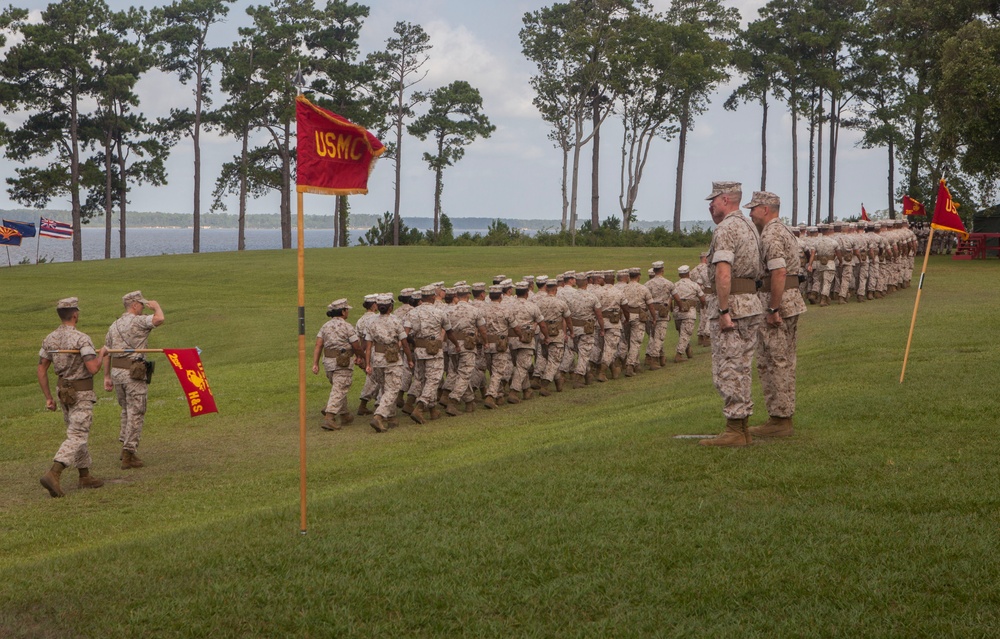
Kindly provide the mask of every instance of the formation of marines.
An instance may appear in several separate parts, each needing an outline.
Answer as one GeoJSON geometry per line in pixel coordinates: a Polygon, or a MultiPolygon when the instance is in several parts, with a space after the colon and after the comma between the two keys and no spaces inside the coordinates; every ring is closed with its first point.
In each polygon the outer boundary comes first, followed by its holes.
{"type": "MultiPolygon", "coordinates": [[[[321,427],[335,431],[355,420],[347,404],[354,366],[366,372],[357,415],[371,415],[370,425],[378,433],[398,424],[397,408],[419,425],[442,416],[474,412],[478,401],[488,410],[598,383],[662,368],[667,362],[667,336],[671,319],[679,337],[672,361],[682,363],[693,357],[690,341],[696,331],[697,309],[706,302],[696,269],[680,266],[676,283],[664,277],[664,263],[658,260],[647,270],[647,282],[641,282],[642,269],[569,271],[553,277],[528,275],[516,282],[501,273],[491,283],[459,281],[449,288],[442,282],[399,291],[397,308],[392,293],[365,295],[364,313],[353,327],[347,319],[351,307],[345,298],[333,301],[326,312],[331,319],[318,331],[313,357],[313,373],[325,372],[332,386],[321,427]],[[641,348],[648,334],[644,358],[641,348]]],[[[707,337],[699,336],[699,344],[708,345],[707,337]]]]}
{"type": "Polygon", "coordinates": [[[798,241],[800,262],[809,275],[801,290],[811,304],[827,306],[833,302],[844,304],[853,299],[861,302],[878,298],[910,285],[914,266],[914,259],[918,252],[918,237],[904,220],[888,220],[880,222],[836,223],[807,227],[801,226],[791,229],[798,241]]]}

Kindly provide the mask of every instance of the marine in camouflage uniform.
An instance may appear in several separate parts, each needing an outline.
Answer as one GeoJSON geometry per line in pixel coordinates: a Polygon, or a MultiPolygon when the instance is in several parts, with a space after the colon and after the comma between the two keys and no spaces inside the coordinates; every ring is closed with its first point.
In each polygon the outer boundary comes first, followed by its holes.
{"type": "Polygon", "coordinates": [[[639,356],[643,340],[645,336],[645,325],[646,321],[658,319],[654,309],[652,295],[649,290],[639,282],[641,272],[639,268],[633,267],[628,270],[629,281],[623,289],[623,293],[627,300],[626,312],[626,319],[628,323],[628,350],[625,369],[625,376],[629,377],[639,372],[639,356]]]}
{"type": "Polygon", "coordinates": [[[331,390],[325,407],[323,411],[324,421],[321,427],[325,430],[338,430],[352,422],[354,418],[347,406],[347,397],[351,387],[354,363],[362,358],[364,353],[355,327],[348,322],[348,315],[351,308],[346,298],[341,298],[328,305],[326,315],[331,318],[322,326],[317,335],[314,349],[312,372],[319,375],[321,357],[324,371],[331,384],[331,390]]]}
{"type": "Polygon", "coordinates": [[[503,295],[501,286],[497,284],[489,287],[489,302],[485,303],[481,309],[487,334],[483,348],[490,376],[483,405],[489,409],[498,408],[499,401],[503,394],[503,383],[512,376],[512,361],[508,345],[509,335],[514,326],[509,306],[502,302],[503,295]]]}
{"type": "MultiPolygon", "coordinates": [[[[405,395],[412,382],[412,368],[408,366],[403,366],[401,373],[401,384],[399,393],[396,402],[397,408],[401,408],[406,415],[410,414],[412,407],[405,404],[405,395]]],[[[406,316],[413,308],[411,302],[415,289],[409,287],[401,290],[396,299],[400,302],[400,306],[394,309],[393,314],[401,323],[405,321],[406,316]]]]}
{"type": "Polygon", "coordinates": [[[649,338],[646,351],[646,366],[651,370],[656,370],[665,364],[664,344],[670,317],[670,305],[674,287],[674,283],[663,276],[664,263],[660,260],[652,263],[652,278],[644,284],[652,296],[652,306],[656,313],[656,320],[650,322],[649,338]]]}
{"type": "Polygon", "coordinates": [[[376,381],[382,388],[382,395],[370,424],[376,432],[384,432],[391,426],[396,425],[395,418],[396,409],[395,400],[400,389],[401,369],[404,365],[413,367],[413,359],[405,331],[401,322],[391,314],[393,302],[392,294],[379,294],[376,299],[379,315],[366,325],[366,373],[376,376],[376,381]]]}
{"type": "Polygon", "coordinates": [[[450,337],[455,345],[456,353],[456,365],[453,385],[446,410],[448,414],[453,416],[458,414],[457,402],[465,402],[465,412],[473,412],[475,407],[472,381],[476,370],[475,366],[478,344],[486,339],[485,323],[480,310],[470,303],[471,287],[465,283],[456,287],[457,301],[450,317],[452,326],[450,337]]]}
{"type": "Polygon", "coordinates": [[[623,307],[628,303],[621,288],[609,283],[614,279],[614,271],[605,272],[605,276],[608,283],[598,293],[605,326],[605,331],[603,337],[603,348],[600,361],[601,365],[597,378],[598,381],[606,381],[609,377],[613,378],[620,374],[622,370],[618,358],[623,339],[624,315],[623,307]]]}
{"type": "Polygon", "coordinates": [[[795,410],[796,376],[797,320],[807,309],[797,285],[800,268],[795,238],[779,219],[780,201],[777,195],[767,192],[755,192],[751,201],[746,205],[756,226],[760,229],[765,271],[764,284],[758,293],[761,304],[766,307],[765,320],[760,326],[760,339],[756,349],[757,365],[769,417],[764,424],[749,429],[751,436],[786,437],[794,434],[792,420],[795,410]]]}
{"type": "MultiPolygon", "coordinates": [[[[703,251],[700,255],[700,262],[690,271],[690,279],[704,290],[709,287],[709,280],[707,259],[708,253],[703,251]]],[[[710,324],[707,318],[705,311],[704,305],[700,305],[698,315],[699,316],[697,333],[699,346],[710,346],[710,324]]]]}
{"type": "MultiPolygon", "coordinates": [[[[104,389],[109,392],[115,390],[118,403],[121,408],[119,440],[122,444],[121,469],[140,468],[145,464],[136,454],[143,427],[147,406],[148,388],[144,354],[110,354],[104,364],[104,389]],[[137,366],[135,376],[130,372],[133,366],[137,366]]],[[[110,350],[136,350],[147,349],[149,333],[164,322],[164,312],[156,300],[145,300],[140,290],[126,294],[122,299],[125,311],[110,327],[105,337],[105,346],[110,350]],[[152,315],[142,314],[146,305],[154,311],[152,315]]]]}
{"type": "Polygon", "coordinates": [[[93,375],[100,371],[106,354],[106,346],[96,352],[90,337],[75,328],[79,319],[79,299],[72,297],[59,300],[56,309],[62,323],[57,329],[46,336],[40,349],[37,377],[49,411],[56,411],[57,405],[50,390],[48,371],[51,366],[58,377],[58,397],[67,431],[66,437],[55,455],[52,467],[40,478],[40,482],[52,497],[64,497],[59,478],[66,467],[77,466],[79,473],[78,488],[100,488],[103,482],[90,474],[91,458],[88,447],[88,439],[93,417],[93,407],[96,402],[96,396],[93,390],[93,375]],[[53,353],[59,350],[74,350],[78,353],[53,353]]]}
{"type": "MultiPolygon", "coordinates": [[[[359,407],[357,411],[358,416],[372,415],[372,411],[367,404],[377,399],[381,390],[374,376],[366,372],[366,378],[361,390],[359,407]]],[[[365,312],[356,322],[355,327],[360,339],[364,341],[368,325],[378,316],[376,301],[377,295],[373,294],[364,295],[363,304],[365,312]]]]}
{"type": "Polygon", "coordinates": [[[682,265],[678,270],[678,279],[673,288],[672,298],[674,303],[674,314],[675,326],[678,333],[678,340],[674,362],[679,363],[686,361],[685,356],[689,359],[692,357],[690,340],[694,332],[698,304],[704,305],[706,300],[703,289],[690,278],[690,268],[686,265],[682,265]]]}
{"type": "Polygon", "coordinates": [[[543,344],[542,358],[536,360],[535,368],[541,379],[539,391],[540,395],[547,396],[551,395],[550,386],[556,379],[572,329],[570,309],[566,301],[557,295],[557,281],[545,279],[545,293],[534,298],[534,302],[541,313],[546,331],[540,333],[543,344]]]}
{"type": "Polygon", "coordinates": [[[709,268],[711,288],[706,298],[711,327],[713,381],[724,401],[723,413],[726,419],[726,431],[717,438],[702,440],[701,445],[744,446],[752,443],[747,422],[753,410],[751,391],[752,381],[751,363],[758,339],[763,308],[756,292],[756,283],[763,275],[759,234],[752,222],[742,215],[739,207],[742,194],[740,182],[716,182],[708,199],[713,220],[716,224],[709,251],[709,268]]]}
{"type": "Polygon", "coordinates": [[[534,396],[529,381],[529,368],[531,364],[534,346],[534,334],[536,327],[540,330],[543,319],[537,305],[527,299],[528,283],[520,280],[515,286],[516,296],[514,301],[509,303],[509,309],[512,319],[508,342],[512,355],[513,370],[509,393],[507,399],[509,403],[515,404],[522,400],[529,400],[534,396]]]}
{"type": "Polygon", "coordinates": [[[581,388],[590,381],[589,366],[591,352],[594,347],[596,334],[604,334],[604,325],[601,305],[596,295],[590,291],[585,273],[577,272],[572,274],[577,286],[573,294],[564,297],[571,314],[570,319],[572,331],[572,352],[568,357],[565,353],[559,370],[565,373],[572,372],[574,388],[581,388]],[[574,363],[573,353],[577,356],[574,363]]]}
{"type": "Polygon", "coordinates": [[[403,327],[414,347],[413,351],[415,364],[411,385],[408,391],[409,396],[415,398],[415,404],[410,414],[411,420],[423,425],[428,418],[433,419],[440,416],[437,406],[438,395],[444,371],[444,346],[447,331],[451,329],[450,319],[444,308],[435,304],[436,296],[435,286],[431,285],[421,288],[421,302],[406,317],[403,327]]]}

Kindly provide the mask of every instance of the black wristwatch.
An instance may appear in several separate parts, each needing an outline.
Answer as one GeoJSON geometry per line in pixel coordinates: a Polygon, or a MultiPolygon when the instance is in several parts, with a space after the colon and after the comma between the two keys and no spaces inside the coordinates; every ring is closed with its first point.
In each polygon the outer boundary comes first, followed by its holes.
{"type": "Polygon", "coordinates": [[[768,308],[767,310],[767,314],[776,314],[778,313],[780,309],[778,308],[768,308]]]}
{"type": "Polygon", "coordinates": [[[730,309],[726,308],[728,309],[719,309],[719,314],[722,315],[729,314],[730,310],[730,309]]]}

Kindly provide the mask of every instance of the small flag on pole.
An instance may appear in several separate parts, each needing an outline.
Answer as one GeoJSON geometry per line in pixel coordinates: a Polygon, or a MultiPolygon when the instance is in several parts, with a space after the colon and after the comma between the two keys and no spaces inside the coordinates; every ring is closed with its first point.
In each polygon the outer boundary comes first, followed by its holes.
{"type": "Polygon", "coordinates": [[[3,219],[2,222],[2,226],[13,229],[19,232],[23,238],[36,237],[36,229],[34,223],[28,223],[3,219]]]}
{"type": "Polygon", "coordinates": [[[16,229],[5,226],[0,226],[0,245],[15,246],[20,246],[22,238],[22,234],[16,229]]]}
{"type": "Polygon", "coordinates": [[[72,225],[42,217],[40,220],[40,236],[58,239],[71,239],[73,236],[73,230],[72,225]]]}
{"type": "Polygon", "coordinates": [[[938,194],[933,218],[931,223],[932,229],[951,231],[961,235],[964,239],[968,239],[969,235],[965,228],[963,223],[958,215],[957,210],[959,205],[953,201],[944,179],[940,179],[938,194]]]}
{"type": "Polygon", "coordinates": [[[922,203],[909,197],[908,195],[904,195],[903,200],[904,215],[908,216],[915,215],[926,216],[926,211],[922,203]]]}
{"type": "Polygon", "coordinates": [[[863,221],[870,221],[870,219],[867,214],[867,213],[863,204],[862,203],[861,210],[861,218],[859,218],[863,221]]]}
{"type": "Polygon", "coordinates": [[[217,407],[212,393],[197,349],[192,348],[188,349],[162,349],[165,355],[172,366],[183,389],[190,408],[191,417],[211,413],[217,413],[217,407]]]}

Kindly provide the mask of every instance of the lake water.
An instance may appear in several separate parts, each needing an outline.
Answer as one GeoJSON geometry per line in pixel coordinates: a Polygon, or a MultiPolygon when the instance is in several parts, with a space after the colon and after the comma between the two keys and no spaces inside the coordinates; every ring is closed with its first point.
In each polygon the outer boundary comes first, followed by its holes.
{"type": "MultiPolygon", "coordinates": [[[[132,228],[127,231],[127,257],[192,253],[192,228],[132,228]]],[[[16,265],[26,258],[34,263],[37,249],[40,256],[59,262],[72,262],[72,241],[38,237],[25,239],[20,247],[0,246],[0,267],[8,266],[7,253],[8,248],[11,264],[16,265]]],[[[218,252],[233,251],[237,249],[238,229],[210,229],[201,230],[201,252],[218,252]]],[[[245,234],[247,250],[281,249],[281,233],[279,229],[246,229],[245,234]]],[[[103,228],[83,227],[82,232],[83,260],[104,259],[104,242],[105,232],[103,228]]],[[[333,229],[305,229],[304,234],[306,248],[331,247],[333,242],[333,229]]],[[[355,247],[358,239],[364,235],[365,230],[349,230],[349,244],[355,247]]],[[[117,229],[112,231],[112,257],[119,257],[117,229]]],[[[296,230],[292,231],[292,246],[296,247],[296,230]]]]}

